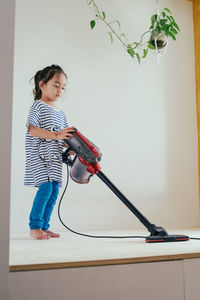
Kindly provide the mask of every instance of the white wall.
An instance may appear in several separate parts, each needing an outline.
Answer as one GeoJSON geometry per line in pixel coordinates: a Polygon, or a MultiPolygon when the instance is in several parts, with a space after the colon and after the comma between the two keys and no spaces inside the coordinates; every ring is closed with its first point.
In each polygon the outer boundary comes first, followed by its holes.
{"type": "MultiPolygon", "coordinates": [[[[198,194],[198,171],[195,84],[192,6],[191,2],[179,0],[160,0],[160,8],[170,7],[181,29],[181,33],[177,37],[177,42],[170,41],[167,53],[158,63],[155,55],[150,55],[140,65],[127,54],[117,40],[111,45],[104,25],[99,23],[92,32],[88,23],[94,16],[92,7],[88,7],[85,1],[74,0],[40,1],[16,0],[16,7],[13,118],[12,143],[11,217],[11,234],[28,231],[28,217],[36,189],[23,186],[25,157],[24,144],[25,124],[29,107],[33,101],[31,93],[33,86],[28,82],[37,70],[53,63],[60,64],[69,76],[67,90],[62,104],[71,124],[75,126],[91,140],[99,146],[103,154],[101,166],[103,171],[150,221],[168,228],[173,227],[199,226],[198,194]]],[[[89,185],[81,185],[71,182],[62,206],[62,214],[66,223],[79,230],[99,230],[127,228],[142,228],[138,221],[116,197],[98,178],[94,177],[89,185]]],[[[123,30],[132,41],[137,41],[149,25],[150,17],[155,11],[156,6],[153,0],[141,0],[107,1],[98,1],[99,6],[107,15],[120,20],[123,30]]],[[[52,223],[54,229],[64,230],[59,222],[55,208],[52,223]]]]}

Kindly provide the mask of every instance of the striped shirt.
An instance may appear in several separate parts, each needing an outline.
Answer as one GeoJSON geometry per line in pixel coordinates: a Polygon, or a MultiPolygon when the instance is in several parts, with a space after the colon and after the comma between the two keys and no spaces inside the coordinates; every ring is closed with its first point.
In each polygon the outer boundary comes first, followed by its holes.
{"type": "Polygon", "coordinates": [[[62,183],[62,165],[63,141],[42,139],[35,137],[31,136],[28,131],[29,124],[30,124],[37,128],[41,128],[49,131],[53,131],[57,132],[69,126],[68,125],[65,114],[62,110],[53,107],[47,104],[41,100],[36,100],[31,107],[29,113],[26,125],[27,125],[27,128],[25,140],[26,162],[24,184],[33,186],[37,187],[41,184],[52,181],[57,181],[61,187],[62,183]]]}

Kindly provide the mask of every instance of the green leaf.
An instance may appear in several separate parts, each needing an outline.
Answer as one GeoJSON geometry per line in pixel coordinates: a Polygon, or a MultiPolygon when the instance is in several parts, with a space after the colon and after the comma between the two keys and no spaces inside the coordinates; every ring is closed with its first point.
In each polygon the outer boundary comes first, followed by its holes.
{"type": "Polygon", "coordinates": [[[135,53],[138,60],[139,65],[140,63],[140,55],[137,53],[135,53]]]}
{"type": "Polygon", "coordinates": [[[166,34],[168,34],[169,30],[170,27],[171,29],[171,26],[167,24],[163,24],[162,27],[162,31],[166,34]]]}
{"type": "Polygon", "coordinates": [[[180,31],[179,27],[175,21],[172,22],[172,23],[175,28],[180,32],[180,31]]]}
{"type": "Polygon", "coordinates": [[[102,15],[104,20],[105,20],[106,16],[104,11],[102,11],[102,15]]]}
{"type": "Polygon", "coordinates": [[[154,25],[157,19],[157,14],[153,14],[155,15],[152,15],[151,20],[151,26],[155,26],[154,25]]]}
{"type": "Polygon", "coordinates": [[[91,20],[90,24],[91,28],[92,29],[93,29],[96,23],[95,20],[91,20]]]}
{"type": "Polygon", "coordinates": [[[165,25],[167,21],[167,19],[162,19],[161,18],[160,23],[162,26],[164,24],[165,25]]]}
{"type": "Polygon", "coordinates": [[[157,23],[155,30],[156,31],[159,33],[161,33],[161,26],[157,23]]]}
{"type": "Polygon", "coordinates": [[[118,22],[119,29],[120,31],[121,27],[119,20],[116,20],[117,24],[118,22]]]}
{"type": "Polygon", "coordinates": [[[170,29],[171,29],[171,30],[174,34],[178,34],[177,30],[175,28],[174,29],[172,25],[170,29]]]}
{"type": "Polygon", "coordinates": [[[171,18],[170,17],[166,15],[166,16],[170,23],[171,25],[171,18]]]}
{"type": "Polygon", "coordinates": [[[174,40],[176,40],[176,38],[172,32],[169,32],[168,35],[174,40]]]}
{"type": "Polygon", "coordinates": [[[162,13],[163,18],[165,18],[166,14],[167,13],[163,12],[162,13]]]}
{"type": "Polygon", "coordinates": [[[148,43],[148,48],[153,49],[151,50],[155,50],[155,47],[150,43],[148,43]]]}
{"type": "Polygon", "coordinates": [[[121,27],[119,20],[114,20],[112,21],[107,24],[117,23],[120,31],[121,27]]]}
{"type": "Polygon", "coordinates": [[[109,35],[111,39],[111,43],[113,43],[113,37],[111,32],[108,32],[108,36],[109,35]]]}
{"type": "Polygon", "coordinates": [[[169,13],[171,13],[171,11],[167,8],[162,9],[166,11],[169,13]]]}
{"type": "Polygon", "coordinates": [[[132,48],[128,48],[127,51],[133,58],[135,53],[134,50],[132,48]]]}
{"type": "Polygon", "coordinates": [[[147,49],[143,49],[143,54],[142,58],[145,58],[146,57],[148,52],[148,47],[147,49]]]}

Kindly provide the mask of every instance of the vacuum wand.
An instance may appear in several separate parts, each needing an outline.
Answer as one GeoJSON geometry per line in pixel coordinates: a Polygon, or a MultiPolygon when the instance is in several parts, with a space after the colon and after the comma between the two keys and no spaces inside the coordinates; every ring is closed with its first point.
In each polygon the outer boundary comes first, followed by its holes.
{"type": "Polygon", "coordinates": [[[73,180],[78,183],[84,184],[89,183],[90,179],[93,175],[97,175],[112,191],[128,208],[140,221],[148,230],[151,235],[146,237],[146,242],[170,242],[185,241],[189,240],[189,237],[185,235],[169,235],[165,229],[161,227],[157,226],[153,224],[133,205],[105,175],[101,170],[101,167],[99,163],[102,155],[98,147],[96,146],[82,135],[76,128],[74,128],[73,137],[70,139],[64,141],[70,146],[63,154],[63,162],[71,167],[70,171],[70,175],[73,180]],[[76,154],[73,160],[71,159],[69,153],[72,149],[76,154]]]}

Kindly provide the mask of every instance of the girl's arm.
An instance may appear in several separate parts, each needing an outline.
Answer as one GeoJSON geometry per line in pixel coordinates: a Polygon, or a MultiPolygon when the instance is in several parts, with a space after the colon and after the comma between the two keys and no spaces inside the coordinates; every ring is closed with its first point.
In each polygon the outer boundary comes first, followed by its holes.
{"type": "Polygon", "coordinates": [[[28,131],[31,136],[36,137],[43,139],[49,139],[58,140],[69,139],[74,135],[70,134],[75,131],[73,127],[69,127],[65,128],[62,130],[58,132],[50,132],[50,131],[39,128],[34,127],[33,125],[29,124],[29,126],[28,131]]]}

